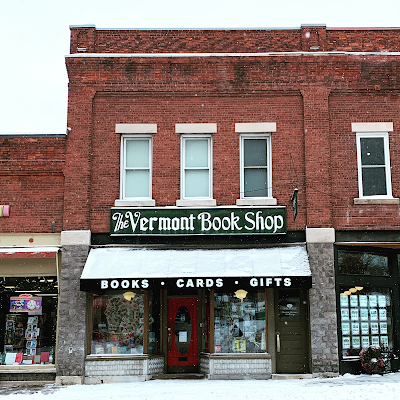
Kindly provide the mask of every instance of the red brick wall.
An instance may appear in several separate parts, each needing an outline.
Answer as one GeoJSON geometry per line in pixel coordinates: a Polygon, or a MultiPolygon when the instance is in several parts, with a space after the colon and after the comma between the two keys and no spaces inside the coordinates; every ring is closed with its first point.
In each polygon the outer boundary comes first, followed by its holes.
{"type": "Polygon", "coordinates": [[[36,232],[51,233],[52,221],[55,221],[55,231],[59,233],[62,229],[63,197],[64,178],[63,174],[65,138],[45,138],[0,138],[0,177],[1,183],[0,204],[10,205],[10,216],[6,218],[0,218],[0,233],[16,233],[21,232],[32,233],[36,232]]]}

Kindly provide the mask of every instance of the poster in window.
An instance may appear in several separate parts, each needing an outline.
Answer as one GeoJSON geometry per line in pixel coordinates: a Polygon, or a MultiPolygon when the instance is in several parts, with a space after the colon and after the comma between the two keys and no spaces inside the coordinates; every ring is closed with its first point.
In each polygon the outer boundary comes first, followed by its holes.
{"type": "Polygon", "coordinates": [[[374,346],[379,346],[380,342],[379,341],[379,336],[372,336],[371,339],[371,345],[374,346]]]}
{"type": "Polygon", "coordinates": [[[379,328],[378,323],[375,322],[371,322],[371,334],[374,335],[380,334],[379,333],[379,328]]]}
{"type": "Polygon", "coordinates": [[[361,334],[364,335],[368,335],[369,333],[369,326],[368,322],[361,322],[361,334]]]}
{"type": "Polygon", "coordinates": [[[378,319],[378,314],[377,309],[373,308],[375,309],[370,309],[370,317],[371,321],[377,321],[378,319]]]}
{"type": "Polygon", "coordinates": [[[348,296],[346,295],[340,295],[340,303],[341,307],[348,307],[349,305],[348,296]]]}
{"type": "Polygon", "coordinates": [[[360,327],[358,322],[352,322],[351,327],[352,331],[352,335],[359,335],[360,333],[360,327]]]}
{"type": "Polygon", "coordinates": [[[379,307],[386,307],[386,296],[384,295],[379,295],[378,298],[378,303],[379,307]]]}
{"type": "Polygon", "coordinates": [[[347,308],[343,308],[345,309],[341,309],[341,317],[343,321],[349,321],[349,309],[347,308]]]}
{"type": "Polygon", "coordinates": [[[386,321],[387,319],[387,314],[386,309],[379,309],[379,319],[382,321],[386,321]]]}
{"type": "Polygon", "coordinates": [[[388,333],[387,324],[386,322],[380,322],[380,333],[386,335],[388,333]]]}
{"type": "Polygon", "coordinates": [[[342,322],[342,334],[345,335],[350,335],[350,324],[347,322],[342,322]]]}
{"type": "Polygon", "coordinates": [[[369,306],[372,307],[377,307],[377,296],[375,295],[369,295],[369,306]]]}
{"type": "Polygon", "coordinates": [[[360,310],[361,320],[364,321],[368,321],[368,309],[366,308],[361,308],[360,310]]]}
{"type": "Polygon", "coordinates": [[[358,295],[350,295],[350,307],[358,307],[358,295]]]}
{"type": "Polygon", "coordinates": [[[388,336],[381,336],[380,339],[381,343],[386,346],[389,346],[388,336]]]}
{"type": "Polygon", "coordinates": [[[350,337],[343,337],[342,339],[342,343],[343,349],[350,349],[350,337]]]}
{"type": "Polygon", "coordinates": [[[351,320],[354,321],[358,321],[359,319],[359,309],[355,308],[352,308],[351,311],[351,320]]]}
{"type": "Polygon", "coordinates": [[[367,295],[360,295],[359,297],[360,307],[368,307],[368,300],[367,295]]]}
{"type": "Polygon", "coordinates": [[[360,337],[358,336],[353,336],[352,339],[352,347],[355,349],[359,349],[360,347],[360,337]]]}
{"type": "Polygon", "coordinates": [[[362,347],[364,348],[369,346],[370,345],[369,336],[362,336],[362,347]]]}

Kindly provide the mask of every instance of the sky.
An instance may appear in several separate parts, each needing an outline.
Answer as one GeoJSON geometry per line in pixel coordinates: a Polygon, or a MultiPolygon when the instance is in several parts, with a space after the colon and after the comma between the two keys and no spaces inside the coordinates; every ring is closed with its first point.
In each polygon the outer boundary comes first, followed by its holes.
{"type": "Polygon", "coordinates": [[[43,400],[47,399],[56,400],[114,400],[127,399],[144,400],[148,399],[155,400],[202,400],[207,399],[214,400],[230,400],[235,399],[246,400],[263,399],[286,400],[307,400],[311,399],[326,400],[348,399],[355,400],[377,399],[392,400],[398,400],[400,389],[400,372],[383,375],[346,375],[334,378],[323,379],[259,380],[224,380],[157,380],[142,382],[94,385],[81,385],[57,387],[50,385],[41,390],[20,388],[15,390],[0,387],[0,395],[3,400],[43,400]]]}
{"type": "Polygon", "coordinates": [[[303,24],[325,24],[327,28],[342,27],[400,27],[400,0],[287,0],[283,1],[269,0],[67,0],[0,0],[0,133],[62,133],[66,131],[67,122],[67,89],[68,81],[65,66],[65,57],[69,52],[70,26],[91,24],[99,28],[292,28],[299,28],[303,24]]]}

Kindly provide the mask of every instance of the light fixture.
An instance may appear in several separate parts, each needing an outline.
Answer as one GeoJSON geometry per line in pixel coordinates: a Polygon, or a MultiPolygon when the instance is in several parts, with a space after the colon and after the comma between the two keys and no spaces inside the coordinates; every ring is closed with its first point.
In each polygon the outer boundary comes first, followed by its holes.
{"type": "Polygon", "coordinates": [[[350,288],[349,291],[350,293],[354,293],[358,290],[355,288],[350,288]]]}
{"type": "Polygon", "coordinates": [[[345,291],[344,294],[348,296],[349,295],[352,293],[348,290],[349,291],[345,291]]]}
{"type": "Polygon", "coordinates": [[[363,287],[361,286],[355,286],[355,288],[358,292],[359,291],[363,290],[363,287]]]}
{"type": "Polygon", "coordinates": [[[242,289],[240,289],[235,292],[234,293],[236,297],[242,301],[247,295],[248,292],[242,289]]]}
{"type": "Polygon", "coordinates": [[[125,292],[124,294],[123,292],[123,297],[127,300],[129,301],[133,299],[136,295],[134,292],[125,292]]]}

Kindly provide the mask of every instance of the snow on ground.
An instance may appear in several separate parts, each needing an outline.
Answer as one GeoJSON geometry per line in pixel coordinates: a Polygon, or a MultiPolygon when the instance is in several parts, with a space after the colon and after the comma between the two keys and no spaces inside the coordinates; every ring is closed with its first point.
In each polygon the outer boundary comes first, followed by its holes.
{"type": "Polygon", "coordinates": [[[34,400],[38,399],[65,400],[111,400],[125,398],[139,400],[189,400],[210,399],[227,400],[238,399],[243,400],[268,399],[308,400],[335,399],[367,400],[377,398],[392,400],[400,398],[400,372],[382,376],[376,375],[345,375],[338,378],[293,380],[277,380],[257,381],[253,380],[233,381],[185,380],[161,380],[133,383],[128,383],[93,385],[82,385],[58,387],[51,385],[41,388],[12,389],[0,386],[0,399],[15,400],[34,400]]]}

